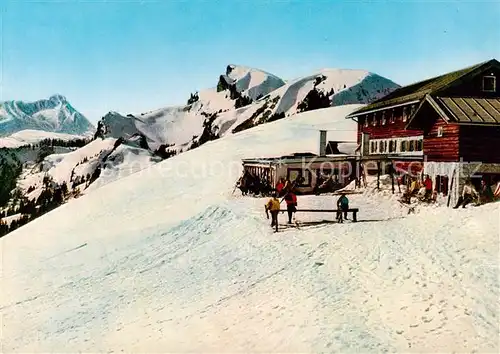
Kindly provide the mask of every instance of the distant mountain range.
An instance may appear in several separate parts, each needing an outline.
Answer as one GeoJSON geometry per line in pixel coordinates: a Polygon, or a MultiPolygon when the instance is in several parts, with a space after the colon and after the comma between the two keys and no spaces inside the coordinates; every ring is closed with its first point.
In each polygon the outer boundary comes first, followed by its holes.
{"type": "Polygon", "coordinates": [[[209,140],[250,128],[257,125],[297,114],[304,111],[348,104],[369,103],[395,90],[399,85],[383,77],[363,70],[327,69],[287,82],[276,76],[257,69],[235,65],[228,65],[225,72],[219,76],[217,84],[214,88],[202,90],[191,95],[186,105],[169,107],[134,115],[125,115],[115,112],[110,112],[101,119],[100,125],[107,127],[107,136],[126,139],[136,136],[143,136],[152,151],[162,145],[175,152],[184,151],[200,145],[209,140]]]}
{"type": "Polygon", "coordinates": [[[64,96],[58,95],[54,95],[47,99],[43,99],[35,102],[13,101],[0,102],[0,137],[4,136],[8,136],[23,130],[37,130],[49,132],[70,134],[75,135],[90,135],[95,132],[95,128],[86,117],[74,109],[64,96]]]}

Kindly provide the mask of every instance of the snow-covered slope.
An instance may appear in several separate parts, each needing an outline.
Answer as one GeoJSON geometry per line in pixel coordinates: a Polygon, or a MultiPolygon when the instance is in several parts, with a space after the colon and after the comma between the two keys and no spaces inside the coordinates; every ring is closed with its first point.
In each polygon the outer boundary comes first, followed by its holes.
{"type": "Polygon", "coordinates": [[[40,167],[36,165],[28,165],[18,182],[18,188],[25,197],[31,200],[36,200],[42,192],[44,186],[43,179],[49,177],[54,184],[59,186],[65,183],[70,191],[77,190],[82,193],[91,186],[93,191],[101,186],[150,166],[160,161],[158,157],[153,157],[149,151],[117,143],[116,138],[97,139],[82,147],[70,152],[48,155],[41,163],[40,167]]]}
{"type": "Polygon", "coordinates": [[[305,111],[347,104],[368,103],[394,90],[398,85],[387,79],[362,70],[325,69],[311,75],[293,80],[287,83],[275,76],[259,70],[241,66],[231,65],[226,68],[226,74],[220,76],[217,87],[201,91],[191,96],[186,106],[169,107],[137,115],[124,116],[112,111],[101,120],[108,128],[109,136],[127,138],[135,134],[139,134],[145,136],[150,147],[155,150],[162,144],[169,145],[172,150],[185,151],[213,139],[261,124],[305,111]]]}
{"type": "Polygon", "coordinates": [[[69,142],[69,141],[81,139],[86,139],[86,136],[74,135],[59,133],[49,132],[38,130],[23,130],[6,137],[0,138],[0,148],[16,148],[27,145],[40,143],[42,141],[48,139],[53,139],[65,141],[69,142]]]}
{"type": "Polygon", "coordinates": [[[7,136],[23,130],[40,130],[50,132],[63,133],[77,135],[91,135],[95,130],[91,123],[80,113],[74,109],[64,96],[59,95],[55,95],[47,99],[41,100],[34,102],[10,101],[0,102],[0,136],[7,136]]]}
{"type": "MultiPolygon", "coordinates": [[[[3,268],[0,304],[3,324],[2,348],[8,352],[60,351],[193,352],[452,352],[498,352],[498,204],[462,210],[434,209],[407,217],[396,201],[366,195],[351,195],[351,204],[360,207],[360,222],[339,224],[317,223],[323,219],[333,219],[332,215],[297,215],[304,222],[300,230],[285,228],[274,235],[263,214],[264,199],[236,197],[230,192],[241,171],[241,158],[278,155],[299,151],[317,151],[318,131],[308,128],[315,124],[313,114],[304,119],[285,119],[222,138],[109,184],[61,207],[0,240],[3,268]]],[[[359,105],[330,108],[330,123],[320,119],[321,128],[348,131],[344,117],[359,105]]],[[[330,196],[299,197],[299,206],[332,206],[336,201],[330,196]]]]}
{"type": "Polygon", "coordinates": [[[149,151],[135,147],[121,144],[110,154],[107,157],[103,163],[101,172],[97,180],[92,183],[86,190],[85,193],[90,192],[107,184],[150,167],[156,163],[161,162],[160,158],[151,155],[149,151]]]}

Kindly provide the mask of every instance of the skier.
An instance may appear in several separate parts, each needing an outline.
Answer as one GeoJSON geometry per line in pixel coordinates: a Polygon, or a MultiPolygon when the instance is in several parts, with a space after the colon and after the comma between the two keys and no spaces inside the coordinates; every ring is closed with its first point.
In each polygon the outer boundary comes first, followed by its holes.
{"type": "Polygon", "coordinates": [[[292,217],[294,212],[296,212],[297,200],[297,198],[295,194],[291,191],[289,191],[285,196],[285,200],[287,205],[288,219],[288,223],[291,224],[292,222],[292,217]]]}
{"type": "Polygon", "coordinates": [[[339,223],[343,223],[342,212],[344,215],[344,219],[348,220],[347,215],[347,211],[349,208],[349,201],[345,194],[346,193],[342,193],[340,197],[337,201],[337,209],[338,207],[337,215],[337,219],[339,223]]]}
{"type": "Polygon", "coordinates": [[[269,219],[269,212],[267,211],[270,211],[272,220],[271,223],[271,227],[275,226],[275,231],[278,232],[278,216],[280,209],[280,202],[277,198],[277,194],[273,193],[271,198],[265,205],[265,209],[267,218],[269,219]]]}

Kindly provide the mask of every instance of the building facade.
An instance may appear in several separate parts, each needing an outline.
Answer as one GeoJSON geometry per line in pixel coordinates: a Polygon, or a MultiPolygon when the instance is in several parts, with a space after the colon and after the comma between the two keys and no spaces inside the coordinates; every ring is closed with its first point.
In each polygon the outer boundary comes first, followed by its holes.
{"type": "Polygon", "coordinates": [[[433,188],[442,197],[450,196],[452,201],[456,200],[467,178],[471,178],[477,188],[483,178],[487,183],[494,184],[500,177],[500,93],[498,79],[500,75],[500,63],[494,59],[467,68],[403,87],[349,115],[348,118],[357,121],[358,131],[359,155],[369,173],[387,173],[390,169],[397,174],[429,174],[433,180],[433,188]]]}

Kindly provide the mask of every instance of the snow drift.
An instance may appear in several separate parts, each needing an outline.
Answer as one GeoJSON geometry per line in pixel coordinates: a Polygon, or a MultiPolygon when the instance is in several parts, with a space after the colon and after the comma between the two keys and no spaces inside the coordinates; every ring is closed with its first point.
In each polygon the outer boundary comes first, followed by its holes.
{"type": "MultiPolygon", "coordinates": [[[[65,205],[1,239],[3,271],[0,305],[3,321],[2,347],[7,351],[127,351],[131,352],[200,351],[291,351],[295,352],[424,351],[498,351],[498,204],[462,210],[435,209],[408,217],[393,199],[366,195],[351,195],[351,204],[360,207],[359,223],[331,224],[318,220],[334,218],[330,215],[298,216],[303,222],[300,229],[282,227],[282,232],[273,234],[263,214],[264,199],[232,196],[232,188],[241,171],[240,158],[259,156],[274,156],[299,151],[317,151],[318,127],[344,134],[352,130],[352,121],[343,119],[359,105],[328,108],[330,120],[315,121],[312,113],[304,120],[300,116],[263,125],[217,140],[107,185],[65,205]]],[[[299,206],[332,206],[333,197],[299,197],[299,206]]]]}

